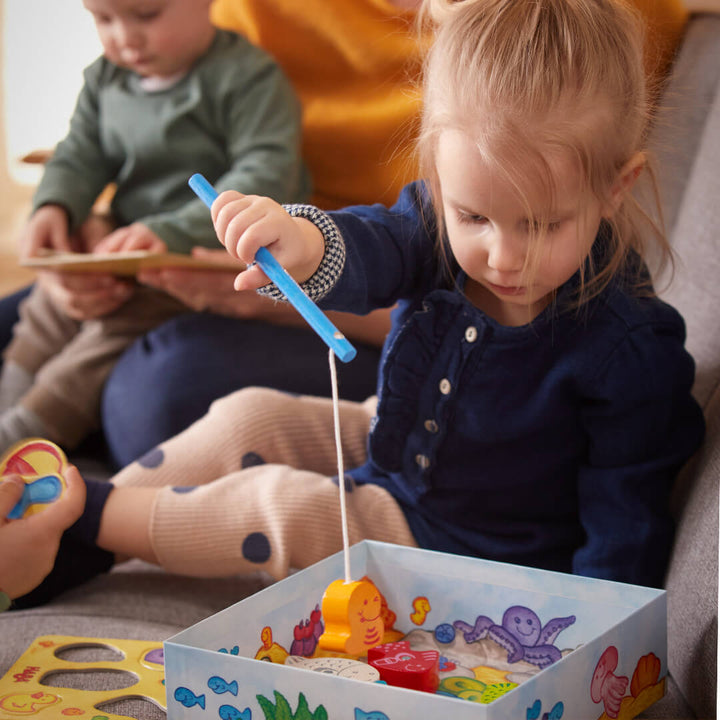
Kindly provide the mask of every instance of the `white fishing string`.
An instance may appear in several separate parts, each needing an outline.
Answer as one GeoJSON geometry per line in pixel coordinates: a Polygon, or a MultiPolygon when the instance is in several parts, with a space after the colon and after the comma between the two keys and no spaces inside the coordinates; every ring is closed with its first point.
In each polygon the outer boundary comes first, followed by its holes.
{"type": "Polygon", "coordinates": [[[346,507],[344,466],[342,452],[340,432],[338,388],[336,364],[334,351],[329,349],[329,362],[331,379],[334,429],[338,469],[338,482],[340,493],[341,520],[343,540],[345,583],[351,583],[347,513],[346,507]]]}

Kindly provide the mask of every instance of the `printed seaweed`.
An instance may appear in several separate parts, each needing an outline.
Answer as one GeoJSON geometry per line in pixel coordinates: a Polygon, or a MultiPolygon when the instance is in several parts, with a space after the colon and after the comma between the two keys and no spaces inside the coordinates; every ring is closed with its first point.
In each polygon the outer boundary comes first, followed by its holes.
{"type": "Polygon", "coordinates": [[[271,700],[261,695],[256,696],[263,712],[266,720],[328,720],[327,712],[323,705],[319,705],[314,712],[310,710],[306,699],[303,693],[299,694],[297,711],[293,712],[288,702],[282,694],[277,691],[274,691],[276,705],[271,700]]]}

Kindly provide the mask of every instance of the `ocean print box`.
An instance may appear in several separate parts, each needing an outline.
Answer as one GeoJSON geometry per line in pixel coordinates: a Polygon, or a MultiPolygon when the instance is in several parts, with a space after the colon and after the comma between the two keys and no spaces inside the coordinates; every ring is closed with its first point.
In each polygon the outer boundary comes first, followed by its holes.
{"type": "Polygon", "coordinates": [[[633,718],[663,696],[667,671],[666,596],[664,591],[369,541],[351,547],[352,580],[368,577],[381,593],[386,642],[407,642],[408,651],[398,657],[410,664],[434,649],[439,655],[437,693],[422,692],[368,680],[370,668],[328,658],[316,643],[323,625],[319,606],[329,584],[345,575],[341,552],[285,579],[170,638],[164,643],[168,719],[213,718],[228,720],[400,720],[411,718],[451,718],[455,720],[597,720],[633,718]]]}

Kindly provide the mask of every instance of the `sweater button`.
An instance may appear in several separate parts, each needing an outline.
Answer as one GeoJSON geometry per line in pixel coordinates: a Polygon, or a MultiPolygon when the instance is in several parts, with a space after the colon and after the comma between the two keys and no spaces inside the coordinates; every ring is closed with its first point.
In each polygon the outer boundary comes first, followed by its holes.
{"type": "Polygon", "coordinates": [[[434,434],[439,431],[439,427],[436,421],[429,419],[424,422],[424,426],[427,431],[434,434]]]}
{"type": "Polygon", "coordinates": [[[444,395],[448,395],[451,391],[452,387],[450,381],[446,378],[444,378],[440,381],[439,386],[440,392],[444,395]]]}
{"type": "Polygon", "coordinates": [[[468,326],[465,331],[465,338],[468,343],[473,343],[477,340],[478,334],[477,328],[474,326],[468,326]]]}
{"type": "Polygon", "coordinates": [[[417,454],[415,457],[416,464],[422,469],[427,469],[430,464],[430,460],[426,455],[422,454],[417,454]]]}

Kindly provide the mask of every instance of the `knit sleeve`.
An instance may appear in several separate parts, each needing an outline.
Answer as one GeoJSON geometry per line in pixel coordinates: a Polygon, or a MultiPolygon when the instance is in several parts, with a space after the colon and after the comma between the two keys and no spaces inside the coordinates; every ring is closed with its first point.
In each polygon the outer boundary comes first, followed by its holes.
{"type": "MultiPolygon", "coordinates": [[[[425,197],[424,186],[420,183],[412,183],[405,188],[394,206],[388,209],[378,204],[370,206],[355,206],[339,211],[324,212],[312,206],[302,205],[285,206],[287,210],[296,217],[303,217],[314,223],[322,233],[325,241],[325,255],[316,273],[301,287],[324,309],[366,314],[374,309],[393,306],[400,298],[425,294],[435,281],[434,237],[428,230],[423,218],[428,208],[420,209],[425,197]]],[[[272,285],[261,291],[275,298],[282,297],[272,285]]]]}
{"type": "Polygon", "coordinates": [[[594,379],[583,404],[581,419],[587,435],[587,456],[578,476],[578,503],[581,523],[585,533],[585,543],[575,552],[572,570],[579,574],[644,585],[661,586],[673,538],[673,525],[669,508],[669,497],[675,474],[701,443],[704,430],[702,413],[690,393],[694,374],[694,362],[684,349],[684,326],[677,315],[676,322],[648,324],[629,330],[627,336],[613,348],[594,379]]]}
{"type": "MultiPolygon", "coordinates": [[[[336,225],[328,214],[311,205],[294,204],[284,206],[287,212],[293,217],[305,218],[314,224],[320,231],[323,237],[325,245],[325,250],[323,258],[315,273],[306,281],[299,286],[315,303],[325,297],[335,284],[343,271],[345,260],[345,245],[336,225]]],[[[273,282],[259,289],[259,294],[278,300],[283,300],[287,299],[273,282]]]]}
{"type": "Polygon", "coordinates": [[[45,168],[43,176],[33,198],[33,211],[46,204],[59,204],[67,210],[70,218],[70,232],[74,231],[86,218],[99,194],[114,177],[116,170],[104,154],[100,139],[98,94],[103,75],[108,69],[105,61],[100,59],[86,69],[84,85],[79,95],[71,120],[68,134],[56,147],[45,168]]]}
{"type": "MultiPolygon", "coordinates": [[[[217,191],[235,190],[243,193],[270,197],[279,202],[301,202],[307,200],[310,192],[310,180],[301,157],[301,110],[292,88],[280,69],[263,51],[250,46],[243,38],[233,38],[235,45],[223,47],[199,69],[194,80],[203,99],[203,122],[222,138],[226,162],[221,171],[209,177],[217,191]]],[[[206,208],[199,201],[192,199],[180,208],[141,219],[173,249],[188,253],[193,245],[218,246],[206,208]]]]}

